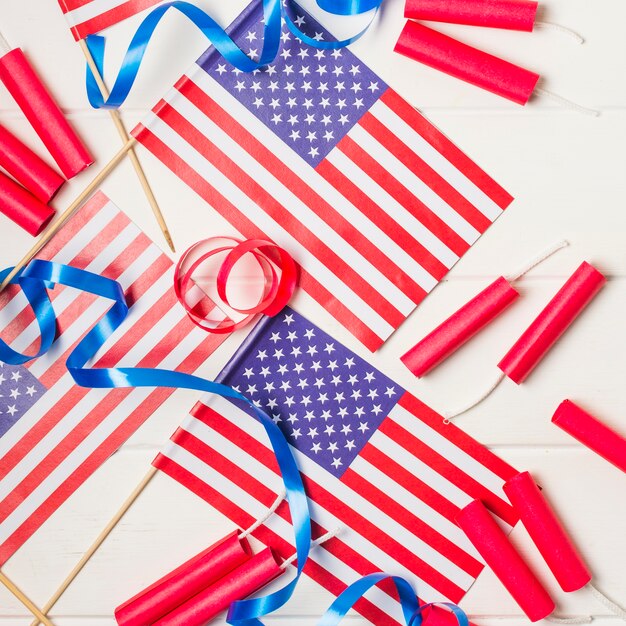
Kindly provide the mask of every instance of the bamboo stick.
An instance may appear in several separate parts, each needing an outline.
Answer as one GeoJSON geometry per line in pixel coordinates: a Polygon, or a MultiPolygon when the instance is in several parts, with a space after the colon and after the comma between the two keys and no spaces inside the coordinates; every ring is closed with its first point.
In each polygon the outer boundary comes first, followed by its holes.
{"type": "MultiPolygon", "coordinates": [[[[134,150],[130,150],[128,154],[144,192],[159,226],[172,252],[176,251],[168,228],[156,199],[142,167],[134,150]]],[[[88,65],[94,76],[99,89],[105,101],[109,96],[109,91],[102,77],[99,72],[92,55],[85,41],[81,39],[79,43],[88,65]]],[[[109,109],[109,113],[123,142],[126,143],[129,138],[129,134],[124,126],[118,110],[109,109]]]]}

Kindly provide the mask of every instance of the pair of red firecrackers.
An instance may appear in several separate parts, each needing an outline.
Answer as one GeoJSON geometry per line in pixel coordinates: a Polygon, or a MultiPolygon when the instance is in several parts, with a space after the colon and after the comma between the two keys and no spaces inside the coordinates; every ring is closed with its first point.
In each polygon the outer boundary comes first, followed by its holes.
{"type": "MultiPolygon", "coordinates": [[[[604,275],[587,262],[583,262],[510,349],[498,364],[499,369],[517,384],[522,383],[554,344],[573,322],[606,282],[604,275]]],[[[520,294],[505,277],[500,277],[452,315],[400,358],[413,374],[419,377],[424,376],[504,311],[520,294]]]]}
{"type": "MultiPolygon", "coordinates": [[[[93,163],[93,159],[75,132],[20,48],[9,51],[0,57],[0,79],[12,96],[40,138],[66,178],[71,178],[93,163]]],[[[37,236],[54,216],[54,210],[48,204],[64,182],[64,178],[7,130],[0,126],[0,166],[14,178],[0,173],[0,211],[32,235],[37,236]]]]}
{"type": "Polygon", "coordinates": [[[254,556],[244,534],[235,531],[162,578],[120,606],[115,611],[115,618],[119,626],[203,626],[229,607],[232,602],[243,599],[259,590],[283,572],[271,548],[266,548],[254,556]]]}
{"type": "Polygon", "coordinates": [[[536,87],[540,75],[459,41],[440,32],[425,26],[414,20],[425,20],[529,32],[533,30],[539,3],[529,0],[406,0],[405,17],[409,18],[395,46],[395,51],[445,73],[513,101],[523,106],[527,103],[536,87]]]}
{"type": "MultiPolygon", "coordinates": [[[[543,619],[554,611],[555,603],[536,576],[509,540],[492,515],[480,500],[474,500],[457,514],[456,521],[485,561],[532,622],[543,619]]],[[[509,479],[504,486],[505,492],[538,550],[563,590],[569,592],[579,590],[591,581],[592,575],[557,517],[529,472],[521,472],[509,479]]]]}

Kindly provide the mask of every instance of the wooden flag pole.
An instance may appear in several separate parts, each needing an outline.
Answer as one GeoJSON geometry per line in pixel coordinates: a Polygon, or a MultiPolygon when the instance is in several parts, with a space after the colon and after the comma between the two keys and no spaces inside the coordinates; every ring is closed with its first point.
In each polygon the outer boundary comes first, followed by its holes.
{"type": "Polygon", "coordinates": [[[46,615],[4,574],[0,571],[0,583],[6,587],[32,614],[36,616],[38,625],[41,621],[46,626],[55,626],[46,615]]]}
{"type": "MultiPolygon", "coordinates": [[[[142,167],[134,150],[131,149],[128,153],[130,159],[148,201],[159,226],[172,252],[176,251],[168,228],[156,199],[142,167]]],[[[85,41],[82,38],[79,43],[88,65],[94,76],[99,89],[105,101],[109,96],[109,91],[96,65],[92,55],[85,41]]],[[[129,139],[129,134],[124,126],[118,110],[113,109],[109,109],[109,114],[115,125],[121,139],[125,144],[129,139]]]]}
{"type": "MultiPolygon", "coordinates": [[[[59,587],[43,607],[42,611],[45,615],[56,603],[91,558],[99,548],[136,500],[158,471],[156,467],[152,466],[150,469],[128,497],[71,571],[59,587]]],[[[41,619],[41,615],[33,612],[36,618],[31,624],[31,626],[36,626],[42,622],[47,626],[50,623],[41,619]]]]}
{"type": "Polygon", "coordinates": [[[35,256],[51,239],[61,228],[65,223],[83,203],[100,185],[126,155],[136,142],[132,136],[129,140],[69,206],[58,218],[55,222],[50,224],[34,245],[19,262],[4,280],[0,286],[0,293],[8,285],[12,278],[32,260],[35,256]]]}

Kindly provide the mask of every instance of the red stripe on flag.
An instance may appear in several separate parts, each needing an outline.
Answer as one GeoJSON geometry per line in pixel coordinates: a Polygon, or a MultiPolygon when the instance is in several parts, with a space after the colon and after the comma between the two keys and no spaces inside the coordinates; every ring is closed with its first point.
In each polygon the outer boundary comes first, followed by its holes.
{"type": "Polygon", "coordinates": [[[63,249],[68,243],[72,242],[81,229],[89,222],[109,203],[109,199],[99,190],[80,210],[78,213],[73,215],[63,227],[55,234],[38,255],[38,258],[51,259],[63,249]]]}
{"type": "Polygon", "coordinates": [[[70,28],[76,40],[85,39],[88,35],[97,33],[134,15],[161,2],[163,0],[129,0],[121,5],[104,12],[86,21],[70,28]]]}
{"type": "MultiPolygon", "coordinates": [[[[119,211],[106,225],[86,246],[72,257],[65,262],[79,269],[86,269],[115,239],[125,228],[131,224],[129,218],[124,214],[119,211]]],[[[139,239],[142,235],[138,233],[134,240],[139,239]]],[[[116,275],[122,273],[118,271],[116,275]]]]}
{"type": "Polygon", "coordinates": [[[385,467],[389,474],[394,476],[394,480],[401,486],[455,524],[455,519],[460,510],[457,506],[431,487],[418,478],[410,471],[376,448],[369,441],[360,452],[361,457],[376,467],[380,468],[385,467]]]}
{"type": "Polygon", "coordinates": [[[450,561],[475,578],[482,570],[484,565],[463,550],[461,548],[397,502],[394,498],[386,494],[349,467],[342,477],[341,482],[366,499],[377,508],[384,512],[400,524],[409,532],[421,539],[450,561]]]}
{"type": "Polygon", "coordinates": [[[366,152],[347,134],[336,146],[364,171],[383,189],[451,250],[460,258],[471,245],[463,239],[458,234],[433,212],[416,196],[396,179],[391,172],[384,168],[378,160],[366,152]]]}
{"type": "MultiPolygon", "coordinates": [[[[203,178],[185,161],[153,134],[150,130],[140,126],[133,131],[134,136],[173,172],[211,206],[219,206],[228,213],[228,218],[232,225],[245,237],[250,238],[257,237],[268,238],[246,215],[233,205],[203,178]]],[[[383,342],[372,330],[349,309],[307,272],[305,268],[301,268],[300,277],[300,286],[325,308],[341,323],[347,328],[372,351],[376,350],[383,342]]]]}
{"type": "MultiPolygon", "coordinates": [[[[258,501],[266,507],[270,506],[276,498],[276,493],[266,485],[220,453],[180,426],[171,437],[172,441],[221,475],[238,486],[252,498],[258,501]]],[[[198,477],[193,476],[193,483],[198,485],[202,484],[208,491],[211,498],[214,492],[213,488],[198,477]]],[[[276,513],[291,523],[287,508],[283,502],[276,513]]],[[[293,552],[292,544],[288,544],[285,552],[279,551],[281,557],[285,559],[291,556],[293,552]]],[[[232,511],[231,507],[238,507],[231,499],[224,496],[224,504],[232,511]]],[[[248,515],[249,519],[243,522],[242,530],[256,521],[253,517],[248,515]]],[[[155,466],[162,470],[162,463],[156,463],[155,466]]],[[[206,494],[200,496],[207,499],[206,494]]],[[[255,419],[250,416],[246,419],[255,419]]],[[[207,502],[213,502],[209,498],[207,502]]]]}
{"type": "Polygon", "coordinates": [[[497,204],[500,208],[504,209],[513,201],[513,197],[499,185],[474,162],[423,116],[406,101],[391,89],[387,89],[381,97],[381,101],[391,108],[397,115],[403,119],[451,163],[497,204]]]}
{"type": "MultiPolygon", "coordinates": [[[[383,318],[395,328],[405,319],[404,315],[382,296],[369,282],[346,262],[339,252],[332,249],[312,231],[306,227],[260,184],[201,133],[186,119],[166,103],[159,112],[160,120],[167,124],[201,154],[204,158],[229,179],[278,224],[297,238],[298,242],[346,284],[366,302],[370,302],[383,318]]],[[[211,115],[210,108],[219,106],[210,101],[203,105],[203,112],[207,115],[211,115]]],[[[230,220],[230,217],[223,205],[217,204],[219,212],[230,220]]],[[[234,133],[237,124],[233,118],[228,133],[234,133]]],[[[250,134],[250,142],[256,141],[250,134]]]]}
{"type": "Polygon", "coordinates": [[[409,169],[460,215],[477,230],[482,233],[491,225],[491,221],[449,183],[414,152],[394,133],[390,130],[369,111],[361,119],[359,123],[364,129],[393,154],[409,169]]]}
{"type": "Polygon", "coordinates": [[[78,8],[85,6],[89,4],[95,0],[58,0],[61,7],[63,13],[67,13],[78,8]]]}
{"type": "Polygon", "coordinates": [[[448,268],[433,255],[428,250],[376,203],[352,181],[326,159],[317,164],[316,171],[347,198],[371,220],[378,225],[403,247],[405,251],[430,274],[436,279],[440,279],[448,272],[448,268]]]}
{"type": "Polygon", "coordinates": [[[384,434],[413,455],[429,465],[433,469],[470,496],[474,498],[483,500],[490,508],[511,525],[516,522],[516,515],[509,504],[497,496],[488,488],[466,473],[449,460],[431,448],[389,417],[384,420],[379,429],[384,434]]]}
{"type": "MultiPolygon", "coordinates": [[[[355,529],[366,539],[397,560],[423,580],[453,601],[459,601],[464,594],[464,590],[451,581],[433,567],[415,555],[401,543],[378,528],[375,523],[369,520],[304,474],[303,479],[307,493],[312,500],[318,503],[348,526],[355,529]]],[[[223,436],[244,450],[269,469],[278,474],[279,470],[274,457],[270,450],[247,433],[207,406],[207,410],[202,412],[202,421],[207,420],[207,424],[223,436]]]]}

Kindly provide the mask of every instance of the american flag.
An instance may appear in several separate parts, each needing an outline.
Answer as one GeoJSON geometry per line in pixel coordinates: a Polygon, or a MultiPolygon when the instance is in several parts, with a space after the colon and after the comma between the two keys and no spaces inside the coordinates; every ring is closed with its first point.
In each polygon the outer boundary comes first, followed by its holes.
{"type": "Polygon", "coordinates": [[[60,6],[70,27],[72,33],[77,41],[85,38],[91,34],[95,34],[144,10],[161,3],[164,0],[58,0],[60,6]]]}
{"type": "MultiPolygon", "coordinates": [[[[0,385],[0,564],[4,563],[39,527],[146,419],[173,391],[166,389],[86,389],[75,385],[64,363],[77,343],[111,306],[111,301],[57,285],[50,294],[58,322],[58,339],[47,354],[22,366],[0,365],[0,385]]],[[[192,324],[177,301],[172,288],[172,263],[126,215],[118,210],[103,194],[98,193],[54,237],[39,257],[95,272],[119,281],[131,306],[128,318],[114,333],[96,357],[95,366],[110,367],[120,365],[169,368],[192,372],[200,366],[223,339],[220,335],[209,335],[192,324]]],[[[27,301],[17,287],[10,287],[0,294],[0,336],[16,350],[32,354],[37,350],[39,331],[27,301]]]]}
{"type": "MultiPolygon", "coordinates": [[[[315,536],[343,526],[338,536],[312,551],[305,572],[336,596],[359,576],[376,571],[402,575],[414,583],[422,601],[459,601],[482,569],[483,561],[453,520],[460,508],[479,497],[510,527],[517,520],[501,486],[515,471],[490,451],[438,415],[399,385],[292,309],[286,308],[278,317],[262,319],[217,378],[246,395],[278,423],[291,444],[311,502],[315,536]]],[[[205,397],[196,405],[153,464],[210,503],[243,529],[263,514],[281,487],[277,466],[263,430],[247,408],[219,398],[205,397]]],[[[389,588],[373,590],[356,608],[377,626],[402,622],[394,592],[389,588]]],[[[275,547],[284,558],[294,553],[288,510],[285,504],[254,534],[262,543],[275,547]]]]}
{"type": "MultiPolygon", "coordinates": [[[[211,47],[155,107],[149,117],[132,134],[247,237],[267,237],[289,250],[302,267],[301,286],[372,350],[380,346],[509,204],[513,198],[347,49],[329,51],[311,48],[283,27],[281,48],[275,63],[247,75],[229,65],[211,47]]],[[[256,58],[262,45],[261,3],[256,0],[238,17],[228,32],[251,57],[256,58]]],[[[307,14],[296,16],[298,26],[312,36],[325,41],[331,36],[307,14]]]]}

